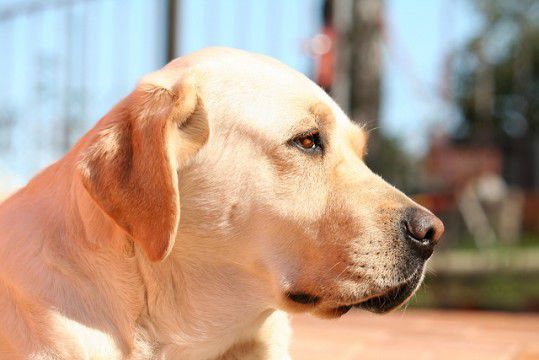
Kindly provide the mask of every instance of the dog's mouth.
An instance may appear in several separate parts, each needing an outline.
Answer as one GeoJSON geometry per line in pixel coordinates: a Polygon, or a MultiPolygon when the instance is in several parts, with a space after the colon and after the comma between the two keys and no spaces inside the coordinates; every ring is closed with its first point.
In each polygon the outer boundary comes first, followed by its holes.
{"type": "Polygon", "coordinates": [[[409,279],[383,292],[356,303],[344,305],[329,309],[317,309],[317,304],[322,302],[320,298],[312,295],[302,294],[288,295],[289,299],[298,303],[313,306],[313,312],[323,317],[339,317],[345,314],[353,308],[359,308],[371,312],[381,314],[389,312],[396,309],[405,303],[411,297],[421,281],[422,277],[422,271],[417,270],[409,279]]]}
{"type": "Polygon", "coordinates": [[[352,306],[358,308],[375,313],[386,313],[399,307],[405,303],[409,299],[416,289],[421,279],[421,272],[418,271],[407,281],[393,288],[381,295],[369,298],[366,300],[355,304],[352,306]]]}
{"type": "Polygon", "coordinates": [[[357,308],[371,312],[381,314],[389,312],[403,305],[409,297],[410,297],[417,286],[417,282],[409,281],[391,289],[387,292],[381,295],[371,297],[364,301],[350,305],[341,306],[330,310],[328,315],[332,315],[338,317],[343,315],[353,308],[357,308]]]}

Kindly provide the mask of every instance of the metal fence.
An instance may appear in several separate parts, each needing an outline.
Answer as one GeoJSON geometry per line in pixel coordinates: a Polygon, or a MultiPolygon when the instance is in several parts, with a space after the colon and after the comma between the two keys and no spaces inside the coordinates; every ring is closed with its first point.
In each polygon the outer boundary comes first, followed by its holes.
{"type": "Polygon", "coordinates": [[[209,45],[224,45],[238,47],[275,56],[301,71],[309,73],[312,61],[301,45],[317,30],[319,23],[320,0],[183,0],[4,0],[0,5],[0,188],[10,186],[10,182],[18,186],[38,170],[58,158],[94,123],[123,96],[127,94],[141,76],[164,65],[171,56],[190,52],[209,45]]]}

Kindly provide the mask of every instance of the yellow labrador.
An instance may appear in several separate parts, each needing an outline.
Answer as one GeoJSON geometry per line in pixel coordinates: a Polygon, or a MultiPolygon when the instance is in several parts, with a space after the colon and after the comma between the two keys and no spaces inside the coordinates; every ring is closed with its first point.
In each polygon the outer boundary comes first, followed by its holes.
{"type": "Polygon", "coordinates": [[[289,334],[286,312],[309,312],[321,317],[339,317],[354,306],[376,312],[387,312],[406,301],[422,281],[425,263],[444,229],[439,219],[371,172],[363,162],[367,137],[319,87],[297,72],[270,58],[230,49],[207,49],[178,59],[142,79],[136,88],[89,131],[66,156],[37,175],[29,184],[0,205],[0,359],[286,359],[289,334]]]}

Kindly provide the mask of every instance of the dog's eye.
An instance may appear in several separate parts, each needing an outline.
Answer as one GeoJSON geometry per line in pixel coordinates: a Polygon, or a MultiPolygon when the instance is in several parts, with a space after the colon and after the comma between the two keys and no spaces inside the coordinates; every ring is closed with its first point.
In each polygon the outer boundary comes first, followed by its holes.
{"type": "Polygon", "coordinates": [[[299,148],[304,151],[311,152],[319,152],[323,150],[322,143],[320,138],[320,134],[317,132],[313,132],[315,133],[302,134],[296,137],[292,141],[292,143],[299,148]]]}

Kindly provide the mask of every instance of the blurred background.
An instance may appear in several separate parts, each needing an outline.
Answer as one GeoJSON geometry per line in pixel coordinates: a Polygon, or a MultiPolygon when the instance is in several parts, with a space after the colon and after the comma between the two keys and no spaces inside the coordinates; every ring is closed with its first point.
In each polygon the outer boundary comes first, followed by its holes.
{"type": "Polygon", "coordinates": [[[430,274],[411,306],[539,312],[539,1],[473,0],[334,0],[93,0],[0,0],[0,198],[26,183],[35,172],[59,158],[73,143],[131,89],[142,75],[160,67],[173,58],[210,45],[232,46],[273,56],[309,76],[333,96],[354,121],[366,123],[371,135],[368,163],[377,172],[439,215],[447,225],[442,249],[432,258],[430,274]]]}

